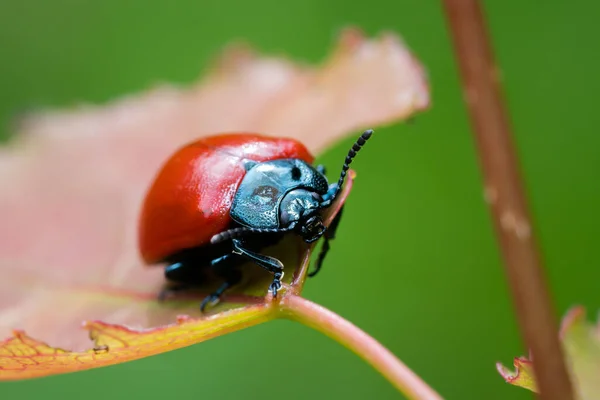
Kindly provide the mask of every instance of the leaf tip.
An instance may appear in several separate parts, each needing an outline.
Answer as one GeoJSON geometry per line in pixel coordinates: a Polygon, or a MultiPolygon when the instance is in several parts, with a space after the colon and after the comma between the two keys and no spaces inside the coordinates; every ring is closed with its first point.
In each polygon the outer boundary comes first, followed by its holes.
{"type": "Polygon", "coordinates": [[[496,363],[496,368],[498,372],[507,383],[527,389],[535,392],[537,390],[533,376],[533,366],[531,361],[524,357],[515,357],[513,363],[514,367],[514,371],[509,369],[499,362],[496,363]]]}
{"type": "Polygon", "coordinates": [[[586,309],[583,305],[578,305],[570,308],[564,316],[560,323],[559,334],[560,338],[564,338],[569,329],[585,320],[586,313],[586,309]]]}
{"type": "Polygon", "coordinates": [[[359,47],[366,38],[364,33],[362,29],[356,26],[346,26],[341,29],[339,33],[338,40],[338,45],[341,51],[353,51],[359,47]]]}
{"type": "Polygon", "coordinates": [[[498,372],[506,382],[508,382],[513,379],[514,379],[515,373],[516,372],[512,371],[506,367],[500,362],[496,362],[496,368],[498,372]]]}

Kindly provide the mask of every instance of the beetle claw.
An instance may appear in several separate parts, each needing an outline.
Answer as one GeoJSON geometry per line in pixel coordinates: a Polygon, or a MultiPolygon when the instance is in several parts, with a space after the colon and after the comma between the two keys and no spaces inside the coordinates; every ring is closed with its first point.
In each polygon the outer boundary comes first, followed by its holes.
{"type": "Polygon", "coordinates": [[[204,314],[206,307],[210,304],[212,307],[220,302],[220,295],[212,294],[207,296],[203,299],[203,300],[200,306],[200,311],[204,314]]]}
{"type": "Polygon", "coordinates": [[[275,273],[275,276],[273,281],[269,287],[269,289],[273,295],[273,299],[277,297],[277,292],[281,289],[282,285],[281,278],[283,277],[283,273],[277,272],[279,273],[275,273]]]}
{"type": "Polygon", "coordinates": [[[271,287],[269,288],[272,294],[273,298],[275,298],[277,297],[277,293],[279,288],[275,283],[273,283],[269,286],[271,287]]]}

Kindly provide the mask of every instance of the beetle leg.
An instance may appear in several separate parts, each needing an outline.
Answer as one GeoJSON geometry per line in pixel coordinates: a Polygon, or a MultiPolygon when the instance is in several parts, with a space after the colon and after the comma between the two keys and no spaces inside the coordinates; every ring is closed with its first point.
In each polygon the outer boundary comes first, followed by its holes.
{"type": "Polygon", "coordinates": [[[340,222],[344,206],[342,206],[338,213],[329,226],[324,235],[324,242],[317,259],[314,270],[307,274],[308,277],[313,277],[319,272],[321,268],[326,255],[330,249],[329,241],[335,238],[335,235],[340,222]]]}
{"type": "Polygon", "coordinates": [[[318,165],[316,168],[317,171],[323,175],[326,175],[326,167],[323,165],[318,165]]]}
{"type": "Polygon", "coordinates": [[[316,262],[313,271],[307,273],[308,278],[309,277],[314,277],[321,269],[323,262],[324,259],[330,248],[329,242],[329,238],[325,235],[323,245],[319,254],[316,262]]]}
{"type": "Polygon", "coordinates": [[[215,259],[211,262],[211,266],[216,274],[224,278],[225,282],[215,291],[203,299],[200,308],[202,313],[209,304],[214,305],[218,303],[221,297],[226,290],[240,282],[242,277],[240,273],[231,262],[238,256],[234,254],[228,254],[226,255],[215,259]]]}
{"type": "Polygon", "coordinates": [[[276,258],[268,256],[248,250],[242,246],[242,242],[238,239],[232,239],[233,247],[233,253],[246,257],[261,267],[274,274],[274,278],[269,288],[275,298],[278,290],[282,287],[281,280],[284,274],[283,269],[284,267],[280,260],[276,258]]]}
{"type": "Polygon", "coordinates": [[[200,311],[204,313],[206,307],[209,303],[212,306],[216,305],[220,300],[220,298],[225,291],[234,285],[226,281],[214,292],[204,298],[200,306],[200,311]]]}
{"type": "Polygon", "coordinates": [[[176,262],[175,263],[168,265],[165,269],[164,273],[166,280],[172,282],[173,284],[162,289],[158,295],[158,301],[164,301],[169,297],[177,293],[188,290],[193,288],[202,282],[203,276],[198,268],[195,268],[188,263],[176,262]]]}
{"type": "Polygon", "coordinates": [[[202,282],[204,278],[203,271],[189,261],[183,262],[176,262],[167,266],[164,271],[165,278],[169,281],[183,285],[192,286],[196,285],[202,282]]]}
{"type": "Polygon", "coordinates": [[[221,297],[225,291],[236,284],[241,280],[239,274],[233,279],[228,279],[214,292],[204,298],[200,306],[200,312],[204,312],[206,307],[210,304],[213,305],[217,304],[220,300],[221,297]]]}

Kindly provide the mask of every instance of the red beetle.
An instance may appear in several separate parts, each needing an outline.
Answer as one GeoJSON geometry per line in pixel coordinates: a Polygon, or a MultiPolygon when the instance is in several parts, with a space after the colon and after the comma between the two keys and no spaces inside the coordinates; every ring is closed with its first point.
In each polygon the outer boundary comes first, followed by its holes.
{"type": "Polygon", "coordinates": [[[245,133],[225,134],[204,138],[186,145],[174,153],[158,173],[145,198],[142,208],[139,229],[139,247],[144,261],[149,264],[168,263],[165,272],[166,280],[179,284],[175,290],[200,285],[204,282],[207,267],[224,279],[224,284],[202,302],[201,311],[208,303],[217,301],[226,290],[241,280],[239,266],[249,259],[275,275],[269,288],[275,297],[281,286],[284,265],[276,258],[260,254],[260,250],[279,241],[285,234],[296,233],[310,244],[323,236],[326,241],[312,276],[319,270],[324,256],[329,248],[328,241],[333,237],[341,212],[327,230],[322,221],[322,211],[331,205],[339,192],[352,159],[372,134],[372,130],[366,130],[348,153],[338,182],[330,185],[326,179],[324,166],[311,166],[314,159],[305,146],[296,140],[245,133]]]}

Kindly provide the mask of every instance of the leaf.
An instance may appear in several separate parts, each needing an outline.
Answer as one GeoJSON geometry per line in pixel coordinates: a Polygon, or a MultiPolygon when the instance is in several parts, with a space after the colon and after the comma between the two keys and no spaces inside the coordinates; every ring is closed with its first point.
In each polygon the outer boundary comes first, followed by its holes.
{"type": "MultiPolygon", "coordinates": [[[[582,306],[577,306],[568,311],[562,321],[560,335],[561,341],[565,354],[570,375],[575,388],[577,399],[582,400],[600,399],[600,323],[592,324],[586,320],[585,310],[582,306]]],[[[497,362],[497,368],[499,372],[507,382],[536,392],[537,388],[534,377],[533,370],[532,358],[519,357],[515,359],[515,369],[513,373],[501,364],[497,362]]]]}
{"type": "Polygon", "coordinates": [[[143,331],[129,329],[120,325],[111,325],[97,320],[85,324],[84,329],[88,330],[95,345],[92,349],[82,352],[73,352],[51,347],[28,336],[22,331],[15,331],[13,337],[0,344],[0,371],[2,380],[12,380],[37,377],[60,373],[72,372],[116,364],[176,349],[207,340],[213,337],[257,324],[271,319],[271,308],[264,304],[260,304],[232,310],[212,318],[204,319],[193,319],[181,316],[175,324],[143,331]]]}
{"type": "Polygon", "coordinates": [[[528,359],[524,357],[516,357],[514,360],[515,371],[513,372],[499,363],[497,363],[497,370],[508,383],[528,389],[533,391],[537,391],[537,389],[534,378],[532,362],[528,359]]]}
{"type": "MultiPolygon", "coordinates": [[[[209,316],[204,315],[193,318],[188,315],[178,315],[176,323],[149,329],[134,329],[119,325],[98,321],[85,322],[82,327],[89,331],[89,336],[95,345],[87,351],[70,351],[54,347],[30,337],[21,330],[13,332],[13,337],[0,343],[0,380],[16,380],[77,371],[116,364],[141,358],[191,345],[275,318],[286,312],[277,306],[288,295],[297,295],[301,292],[309,265],[310,254],[313,247],[300,243],[302,249],[281,254],[279,258],[285,261],[292,254],[300,257],[296,263],[292,262],[286,264],[286,269],[297,268],[276,302],[268,298],[238,297],[234,302],[227,305],[230,309],[209,316]],[[248,303],[254,300],[257,304],[235,307],[238,303],[248,303]]],[[[325,217],[324,221],[327,226],[343,205],[352,187],[354,172],[350,170],[348,180],[338,198],[325,217]]],[[[193,297],[192,304],[197,309],[199,299],[193,297]]],[[[147,301],[156,302],[154,293],[147,301]]],[[[267,287],[265,281],[262,287],[267,287]]]]}
{"type": "MultiPolygon", "coordinates": [[[[297,137],[316,154],[338,139],[362,128],[398,121],[428,107],[429,97],[427,83],[421,66],[398,38],[389,32],[369,41],[357,29],[347,29],[342,34],[332,53],[319,68],[300,65],[283,58],[259,56],[246,46],[235,45],[226,50],[202,80],[188,88],[161,85],[145,93],[129,96],[104,105],[83,105],[68,111],[43,111],[24,119],[9,146],[0,149],[0,260],[0,337],[11,337],[15,328],[54,347],[81,352],[90,347],[89,340],[77,328],[85,321],[96,320],[113,325],[124,325],[133,330],[153,329],[173,322],[178,314],[198,317],[199,296],[177,297],[165,303],[156,302],[156,297],[164,283],[162,267],[144,268],[137,251],[137,219],[142,198],[157,169],[175,149],[200,136],[227,131],[255,131],[271,135],[297,137]]],[[[255,267],[248,267],[249,276],[257,275],[251,285],[230,294],[215,312],[245,304],[262,302],[269,276],[255,267]]],[[[300,263],[306,268],[309,249],[290,240],[270,250],[286,264],[286,281],[290,284],[300,263]]],[[[5,379],[4,369],[0,369],[0,379],[5,379]]],[[[296,283],[301,289],[303,277],[296,283]]]]}

